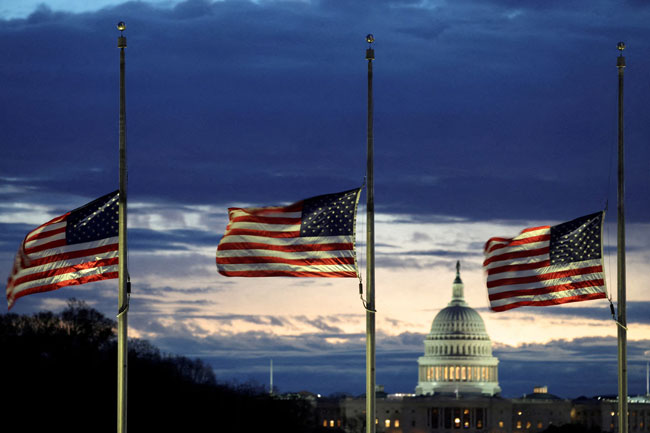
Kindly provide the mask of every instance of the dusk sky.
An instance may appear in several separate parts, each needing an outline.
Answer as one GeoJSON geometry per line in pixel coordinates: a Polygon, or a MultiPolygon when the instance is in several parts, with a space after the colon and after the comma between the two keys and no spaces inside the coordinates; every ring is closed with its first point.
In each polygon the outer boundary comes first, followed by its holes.
{"type": "MultiPolygon", "coordinates": [[[[560,397],[616,393],[616,329],[606,300],[490,313],[482,264],[482,246],[491,236],[514,236],[525,227],[559,223],[607,208],[604,235],[607,288],[616,306],[617,42],[626,42],[625,98],[628,363],[630,395],[646,393],[646,363],[650,358],[650,258],[650,3],[641,0],[541,1],[490,0],[216,1],[3,0],[0,6],[0,149],[0,274],[7,278],[22,238],[36,226],[118,188],[119,21],[125,21],[129,223],[129,268],[132,284],[129,336],[148,339],[165,352],[206,359],[221,381],[267,383],[270,358],[278,391],[346,392],[356,395],[365,392],[365,315],[355,279],[279,278],[227,278],[216,273],[215,250],[227,224],[227,207],[279,205],[318,195],[360,187],[366,166],[367,33],[374,34],[376,260],[377,380],[390,393],[415,391],[418,359],[433,318],[450,300],[456,260],[460,260],[467,302],[481,313],[500,362],[500,383],[504,397],[521,396],[541,384],[560,397]]],[[[117,314],[117,279],[19,298],[11,313],[28,314],[44,310],[60,311],[70,297],[81,299],[111,318],[117,314]]],[[[365,276],[365,196],[362,192],[357,224],[358,253],[365,276]]]]}

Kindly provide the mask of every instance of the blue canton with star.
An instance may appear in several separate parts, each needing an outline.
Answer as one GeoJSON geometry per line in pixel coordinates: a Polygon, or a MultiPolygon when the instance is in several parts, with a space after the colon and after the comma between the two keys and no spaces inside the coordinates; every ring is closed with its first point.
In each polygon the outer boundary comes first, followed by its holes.
{"type": "Polygon", "coordinates": [[[111,237],[118,236],[118,217],[119,213],[118,190],[97,199],[77,209],[73,210],[67,218],[66,235],[66,241],[68,245],[94,241],[111,237]]]}
{"type": "Polygon", "coordinates": [[[601,258],[601,228],[603,217],[603,213],[599,212],[594,214],[589,215],[561,224],[551,227],[550,240],[550,250],[549,252],[551,265],[570,263],[601,258]]]}
{"type": "Polygon", "coordinates": [[[333,236],[354,235],[354,223],[357,199],[359,189],[352,190],[339,193],[323,195],[306,199],[303,201],[302,218],[300,233],[300,237],[333,236]]]}

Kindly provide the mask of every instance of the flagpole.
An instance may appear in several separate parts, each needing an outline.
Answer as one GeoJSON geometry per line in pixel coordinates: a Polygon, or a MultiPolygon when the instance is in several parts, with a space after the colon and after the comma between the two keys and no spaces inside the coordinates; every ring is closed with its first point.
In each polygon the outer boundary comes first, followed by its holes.
{"type": "Polygon", "coordinates": [[[624,151],[623,128],[623,90],[625,59],[622,53],[625,48],[624,42],[619,42],[617,47],[620,53],[617,59],[618,77],[618,204],[617,257],[618,314],[617,323],[618,337],[618,405],[619,433],[628,433],[627,374],[627,355],[626,340],[627,336],[626,309],[625,230],[624,203],[624,151]]]}
{"type": "Polygon", "coordinates": [[[375,381],[375,294],[374,249],[375,245],[374,238],[374,178],[373,149],[374,145],[373,132],[373,123],[372,62],[374,58],[374,50],[371,46],[375,38],[370,34],[365,38],[369,45],[366,51],[366,58],[368,62],[368,110],[367,133],[367,239],[366,300],[366,433],[372,433],[376,432],[375,381]]]}
{"type": "Polygon", "coordinates": [[[128,357],[127,340],[128,336],[127,329],[127,315],[129,303],[129,292],[128,288],[129,282],[127,267],[127,241],[126,237],[127,225],[127,179],[126,156],[126,125],[125,102],[125,58],[126,38],[122,33],[126,26],[124,22],[120,22],[117,26],[121,33],[118,39],[118,48],[120,48],[120,101],[119,124],[119,218],[118,222],[119,234],[119,266],[118,323],[118,340],[117,409],[117,433],[127,433],[127,363],[128,357]]]}

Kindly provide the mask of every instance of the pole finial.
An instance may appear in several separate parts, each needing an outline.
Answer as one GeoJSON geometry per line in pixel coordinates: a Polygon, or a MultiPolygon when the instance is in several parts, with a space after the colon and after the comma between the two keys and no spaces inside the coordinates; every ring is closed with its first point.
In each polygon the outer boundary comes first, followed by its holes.
{"type": "Polygon", "coordinates": [[[375,40],[373,35],[371,34],[367,34],[366,39],[366,41],[369,45],[367,50],[366,51],[366,58],[369,62],[370,61],[374,60],[374,49],[372,48],[372,44],[375,40]]]}
{"type": "Polygon", "coordinates": [[[621,41],[622,42],[618,42],[617,47],[619,51],[619,55],[617,59],[617,66],[622,72],[622,68],[626,67],[625,62],[625,57],[623,56],[623,52],[625,49],[625,43],[621,41]]]}
{"type": "Polygon", "coordinates": [[[119,37],[118,38],[118,48],[122,48],[122,49],[126,47],[126,38],[127,37],[123,36],[123,32],[126,28],[126,26],[125,22],[121,21],[117,24],[117,29],[121,32],[119,37]]]}

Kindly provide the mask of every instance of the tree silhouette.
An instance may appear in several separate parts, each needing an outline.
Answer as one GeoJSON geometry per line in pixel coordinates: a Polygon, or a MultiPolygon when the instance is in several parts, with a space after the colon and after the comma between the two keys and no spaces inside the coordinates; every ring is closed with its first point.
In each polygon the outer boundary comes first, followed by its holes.
{"type": "MultiPolygon", "coordinates": [[[[117,352],[115,322],[81,301],[72,298],[61,313],[43,312],[30,315],[0,314],[0,367],[3,374],[3,431],[38,432],[116,432],[117,405],[116,400],[117,352]]],[[[275,431],[308,433],[321,430],[315,425],[314,408],[308,401],[272,398],[262,389],[247,385],[234,388],[218,383],[212,369],[201,360],[163,353],[146,340],[129,339],[128,429],[140,432],[246,432],[275,431]]]]}

